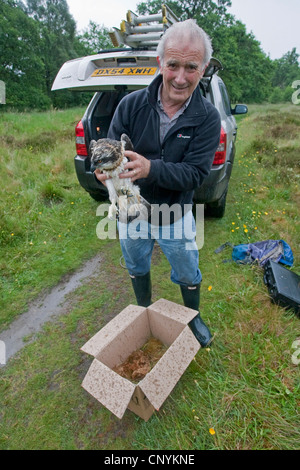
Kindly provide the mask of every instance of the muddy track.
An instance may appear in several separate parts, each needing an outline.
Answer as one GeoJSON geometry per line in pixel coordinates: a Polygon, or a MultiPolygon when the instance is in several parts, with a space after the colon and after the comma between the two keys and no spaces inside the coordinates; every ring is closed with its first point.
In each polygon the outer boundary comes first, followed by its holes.
{"type": "MultiPolygon", "coordinates": [[[[117,289],[121,293],[123,281],[122,280],[126,279],[125,291],[123,297],[126,303],[126,297],[125,293],[128,293],[128,284],[130,287],[126,267],[120,262],[119,269],[122,265],[121,274],[114,270],[112,272],[110,266],[110,276],[104,274],[107,269],[107,257],[102,253],[89,260],[73,273],[65,275],[58,285],[40,295],[37,299],[30,303],[27,311],[16,318],[5,331],[0,332],[0,341],[4,342],[5,346],[5,358],[6,362],[20,351],[25,346],[35,341],[38,333],[42,330],[44,324],[50,321],[54,321],[60,316],[68,313],[72,307],[72,298],[74,298],[75,291],[81,286],[89,283],[92,278],[97,278],[101,285],[103,285],[106,278],[110,279],[106,289],[117,289]],[[99,275],[104,277],[100,283],[99,275]]],[[[155,246],[152,259],[152,264],[158,263],[161,256],[160,248],[155,246]]],[[[105,323],[111,320],[116,312],[106,312],[105,319],[105,323]]],[[[128,299],[129,303],[135,301],[131,290],[128,299]]],[[[0,364],[0,368],[6,365],[0,364]]]]}
{"type": "Polygon", "coordinates": [[[10,324],[9,328],[0,333],[0,341],[4,342],[6,351],[5,352],[6,362],[26,345],[34,341],[37,333],[41,330],[44,324],[49,321],[55,319],[68,311],[69,303],[68,295],[83,284],[99,274],[102,259],[102,255],[98,255],[88,261],[79,269],[73,273],[66,275],[62,281],[49,292],[43,294],[30,304],[29,309],[10,324]]]}

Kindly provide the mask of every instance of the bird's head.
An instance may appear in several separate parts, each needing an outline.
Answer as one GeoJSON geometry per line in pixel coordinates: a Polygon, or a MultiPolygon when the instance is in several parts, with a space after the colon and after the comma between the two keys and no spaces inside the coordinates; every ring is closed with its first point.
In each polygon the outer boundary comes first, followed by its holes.
{"type": "Polygon", "coordinates": [[[101,170],[111,170],[117,167],[122,161],[124,157],[124,150],[133,150],[133,146],[129,138],[126,134],[122,134],[121,141],[114,140],[106,138],[100,139],[98,141],[92,140],[90,144],[91,162],[91,171],[95,171],[98,167],[101,170]]]}

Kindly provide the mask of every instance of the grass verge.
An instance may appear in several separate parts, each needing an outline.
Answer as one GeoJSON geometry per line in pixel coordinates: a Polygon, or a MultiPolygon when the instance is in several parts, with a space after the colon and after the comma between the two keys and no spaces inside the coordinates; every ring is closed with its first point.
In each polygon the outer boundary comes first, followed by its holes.
{"type": "Polygon", "coordinates": [[[75,174],[73,159],[75,154],[74,135],[75,124],[83,114],[82,108],[61,112],[3,114],[0,126],[0,142],[1,146],[0,167],[2,181],[0,205],[0,250],[1,301],[0,330],[5,328],[16,316],[27,308],[29,302],[43,289],[49,288],[58,282],[62,276],[76,268],[86,259],[92,256],[101,246],[101,241],[95,238],[96,206],[78,184],[75,174]]]}

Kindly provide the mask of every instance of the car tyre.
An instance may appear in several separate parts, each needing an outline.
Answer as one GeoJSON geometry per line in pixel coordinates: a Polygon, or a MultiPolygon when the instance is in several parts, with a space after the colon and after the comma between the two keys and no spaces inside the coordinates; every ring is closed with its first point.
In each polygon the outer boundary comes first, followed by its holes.
{"type": "Polygon", "coordinates": [[[223,217],[225,213],[226,203],[227,194],[228,190],[226,188],[226,190],[218,201],[215,202],[210,204],[207,204],[206,209],[207,215],[216,218],[221,218],[223,217]]]}
{"type": "Polygon", "coordinates": [[[102,202],[108,200],[108,195],[104,193],[98,192],[93,192],[87,191],[89,194],[94,200],[98,202],[102,202]]]}

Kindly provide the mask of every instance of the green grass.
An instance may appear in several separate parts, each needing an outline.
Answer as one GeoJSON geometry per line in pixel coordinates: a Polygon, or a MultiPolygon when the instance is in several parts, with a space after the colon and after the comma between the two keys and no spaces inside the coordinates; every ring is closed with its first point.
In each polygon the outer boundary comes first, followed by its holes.
{"type": "MultiPolygon", "coordinates": [[[[300,149],[300,139],[293,127],[299,125],[299,109],[295,106],[251,106],[248,115],[239,121],[236,159],[229,190],[225,217],[219,220],[206,218],[204,247],[200,251],[200,265],[203,276],[201,297],[202,315],[216,336],[213,346],[208,350],[200,350],[160,410],[146,423],[128,410],[120,421],[86,393],[80,385],[92,359],[80,351],[80,347],[115,315],[134,300],[128,275],[120,265],[120,249],[117,241],[100,241],[96,236],[96,204],[78,185],[73,168],[74,141],[73,136],[74,123],[81,117],[83,110],[33,114],[8,114],[3,116],[0,126],[2,152],[0,162],[3,178],[1,202],[1,259],[2,303],[0,321],[3,328],[26,308],[28,302],[100,250],[104,258],[99,274],[70,295],[68,314],[46,324],[36,341],[28,345],[0,371],[0,449],[149,449],[153,450],[300,449],[299,391],[299,367],[292,362],[293,342],[300,337],[299,320],[295,315],[271,303],[259,267],[222,263],[232,255],[230,249],[215,255],[214,250],[227,241],[235,244],[282,238],[292,246],[295,259],[293,270],[299,273],[299,167],[297,161],[300,149]],[[38,141],[46,133],[57,137],[54,145],[50,138],[45,147],[38,141]]],[[[161,297],[181,303],[180,291],[169,279],[170,267],[159,249],[155,248],[152,270],[154,300],[161,297]]]]}
{"type": "Polygon", "coordinates": [[[95,236],[95,225],[97,204],[92,202],[79,185],[75,175],[73,159],[75,154],[74,133],[75,123],[82,117],[83,109],[75,109],[70,111],[24,114],[4,114],[0,123],[0,141],[1,145],[0,168],[1,173],[0,228],[0,272],[2,288],[2,306],[0,320],[0,330],[7,326],[12,319],[26,308],[27,304],[44,288],[50,287],[59,281],[62,276],[80,265],[83,261],[100,249],[101,243],[95,236]]]}

